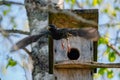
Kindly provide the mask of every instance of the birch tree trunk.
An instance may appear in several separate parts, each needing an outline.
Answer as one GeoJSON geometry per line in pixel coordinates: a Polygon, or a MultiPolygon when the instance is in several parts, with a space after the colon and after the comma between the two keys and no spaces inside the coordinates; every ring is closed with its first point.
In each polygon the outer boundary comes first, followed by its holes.
{"type": "MultiPolygon", "coordinates": [[[[48,39],[44,37],[41,37],[37,42],[32,44],[32,51],[31,56],[34,63],[33,65],[34,67],[32,75],[33,76],[33,80],[53,80],[53,79],[52,75],[49,75],[48,70],[49,70],[48,59],[48,39]]],[[[31,33],[31,35],[35,34],[39,34],[41,30],[43,31],[46,25],[47,27],[48,23],[48,12],[42,10],[39,8],[45,8],[49,3],[49,1],[45,0],[25,0],[25,4],[29,4],[26,7],[27,14],[29,22],[30,29],[31,33]]],[[[52,2],[56,3],[60,0],[52,0],[52,2]]]]}

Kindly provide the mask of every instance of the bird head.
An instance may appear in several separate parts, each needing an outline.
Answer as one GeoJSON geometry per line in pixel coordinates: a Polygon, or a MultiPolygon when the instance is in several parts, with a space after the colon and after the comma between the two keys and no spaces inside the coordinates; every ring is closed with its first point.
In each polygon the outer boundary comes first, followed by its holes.
{"type": "Polygon", "coordinates": [[[49,31],[54,32],[57,30],[56,26],[52,24],[49,24],[47,28],[49,31]]]}

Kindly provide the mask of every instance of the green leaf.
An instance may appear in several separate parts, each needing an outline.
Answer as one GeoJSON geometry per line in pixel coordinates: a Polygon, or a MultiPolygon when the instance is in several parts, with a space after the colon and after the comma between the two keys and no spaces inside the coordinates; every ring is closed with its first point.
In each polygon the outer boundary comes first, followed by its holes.
{"type": "Polygon", "coordinates": [[[98,0],[93,0],[92,5],[95,6],[98,4],[98,0]]]}
{"type": "Polygon", "coordinates": [[[101,68],[98,70],[98,74],[103,75],[104,75],[104,74],[106,70],[106,68],[101,68]]]}
{"type": "Polygon", "coordinates": [[[106,51],[105,51],[104,55],[108,56],[109,52],[110,54],[111,48],[107,47],[106,51]]]}
{"type": "Polygon", "coordinates": [[[93,6],[100,5],[101,4],[103,0],[93,0],[92,4],[93,6]]]}
{"type": "Polygon", "coordinates": [[[71,4],[72,7],[75,3],[76,1],[76,0],[66,0],[66,2],[71,4]]]}
{"type": "Polygon", "coordinates": [[[6,6],[10,7],[12,5],[10,4],[6,4],[6,6]]]}
{"type": "Polygon", "coordinates": [[[11,58],[8,60],[8,63],[6,67],[7,69],[10,65],[12,67],[16,65],[18,63],[11,58]]]}
{"type": "Polygon", "coordinates": [[[13,29],[16,29],[17,27],[16,23],[13,24],[13,29]]]}
{"type": "Polygon", "coordinates": [[[101,37],[98,42],[98,45],[103,44],[107,44],[108,42],[108,38],[102,37],[101,37]]]}
{"type": "Polygon", "coordinates": [[[4,9],[3,14],[5,17],[10,11],[10,9],[6,10],[5,11],[4,9]]]}
{"type": "Polygon", "coordinates": [[[115,11],[116,10],[120,11],[120,7],[116,6],[118,7],[115,7],[115,11]]]}
{"type": "Polygon", "coordinates": [[[104,13],[108,13],[108,9],[106,7],[103,11],[104,13]]]}
{"type": "Polygon", "coordinates": [[[109,79],[113,78],[114,74],[113,75],[113,70],[108,70],[107,72],[107,76],[109,79]]]}
{"type": "Polygon", "coordinates": [[[120,49],[120,46],[117,48],[120,49]]]}
{"type": "Polygon", "coordinates": [[[68,3],[70,1],[68,0],[64,0],[68,3]]]}
{"type": "Polygon", "coordinates": [[[115,52],[110,52],[108,56],[108,60],[111,62],[113,62],[117,59],[116,58],[115,52]]]}
{"type": "Polygon", "coordinates": [[[74,5],[76,0],[71,0],[72,4],[74,5]]]}
{"type": "Polygon", "coordinates": [[[98,2],[100,5],[103,1],[104,0],[98,0],[98,2]]]}
{"type": "Polygon", "coordinates": [[[17,25],[14,20],[14,17],[11,17],[11,20],[10,20],[13,25],[13,29],[16,29],[17,27],[17,25]]]}
{"type": "Polygon", "coordinates": [[[106,52],[109,53],[110,53],[111,48],[107,47],[107,48],[106,52]]]}
{"type": "Polygon", "coordinates": [[[112,16],[116,17],[117,13],[116,15],[116,11],[113,11],[112,14],[112,16]]]}

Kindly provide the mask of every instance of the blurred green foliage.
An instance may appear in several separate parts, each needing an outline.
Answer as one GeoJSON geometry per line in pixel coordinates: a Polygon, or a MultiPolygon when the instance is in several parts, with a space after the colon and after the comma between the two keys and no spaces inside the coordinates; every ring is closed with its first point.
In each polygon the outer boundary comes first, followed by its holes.
{"type": "Polygon", "coordinates": [[[99,42],[98,40],[98,45],[103,44],[107,44],[108,42],[108,38],[104,37],[100,37],[99,42]]]}
{"type": "Polygon", "coordinates": [[[71,4],[71,8],[75,5],[76,1],[77,0],[66,0],[66,2],[71,4]]]}
{"type": "Polygon", "coordinates": [[[103,0],[93,0],[92,3],[93,6],[100,5],[101,4],[103,0]]]}
{"type": "Polygon", "coordinates": [[[114,62],[116,60],[116,56],[114,51],[110,52],[109,51],[108,59],[110,62],[114,62]]]}
{"type": "Polygon", "coordinates": [[[108,68],[100,68],[98,71],[98,72],[100,75],[104,75],[107,69],[108,68]]]}
{"type": "Polygon", "coordinates": [[[113,70],[107,70],[107,76],[109,79],[113,78],[114,75],[113,70]]]}
{"type": "Polygon", "coordinates": [[[8,60],[8,63],[6,67],[7,69],[10,65],[12,67],[16,65],[18,63],[16,61],[11,58],[8,60]]]}
{"type": "Polygon", "coordinates": [[[10,11],[10,7],[8,10],[4,10],[3,13],[5,17],[10,11]]]}
{"type": "MultiPolygon", "coordinates": [[[[106,26],[109,30],[110,27],[115,27],[119,29],[120,29],[119,25],[118,28],[116,25],[112,25],[112,26],[108,24],[114,23],[119,23],[120,25],[120,17],[119,19],[120,15],[119,17],[120,12],[120,8],[119,3],[120,5],[120,0],[80,0],[78,1],[77,2],[79,2],[79,5],[82,6],[83,9],[88,8],[99,8],[99,15],[102,15],[103,14],[109,18],[109,21],[107,25],[104,25],[103,28],[103,30],[106,26]]],[[[107,58],[109,62],[115,62],[117,60],[117,56],[115,52],[116,51],[114,51],[110,48],[107,46],[106,45],[106,50],[105,51],[107,54],[107,58]]],[[[111,41],[112,39],[110,38],[110,34],[107,32],[103,33],[105,34],[101,34],[100,33],[101,37],[98,42],[98,46],[103,45],[105,45],[111,41]]],[[[101,68],[99,69],[98,70],[98,74],[102,76],[106,74],[107,74],[107,78],[110,79],[114,77],[113,69],[110,69],[110,70],[106,68],[101,68]]],[[[11,58],[8,61],[8,63],[6,67],[7,69],[10,65],[11,67],[16,66],[17,62],[15,61],[11,58]]],[[[11,10],[11,8],[10,10],[11,4],[9,4],[5,5],[9,8],[5,10],[3,10],[2,14],[3,12],[3,16],[7,16],[11,10]]],[[[71,8],[75,8],[73,7],[77,5],[76,2],[76,1],[77,0],[65,0],[66,2],[67,3],[71,5],[71,8]]],[[[13,25],[13,29],[16,29],[17,27],[17,23],[16,25],[15,18],[13,17],[11,17],[10,21],[13,25]]],[[[117,44],[118,46],[115,45],[117,49],[119,49],[120,51],[120,40],[116,41],[118,42],[117,44]]],[[[118,37],[117,35],[118,39],[120,39],[119,35],[118,37]]],[[[99,23],[99,27],[101,27],[100,25],[99,23]]],[[[120,77],[120,73],[118,76],[120,77]]],[[[100,16],[99,18],[101,18],[100,16]]]]}

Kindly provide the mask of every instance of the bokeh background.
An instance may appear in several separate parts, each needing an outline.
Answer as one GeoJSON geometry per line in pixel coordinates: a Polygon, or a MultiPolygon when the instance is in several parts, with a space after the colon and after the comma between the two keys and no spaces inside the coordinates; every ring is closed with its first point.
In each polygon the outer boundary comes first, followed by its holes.
{"type": "MultiPolygon", "coordinates": [[[[29,57],[24,50],[20,50],[12,53],[10,53],[11,46],[17,42],[18,41],[27,36],[28,36],[28,34],[16,33],[8,33],[3,30],[19,30],[24,31],[29,33],[28,18],[27,20],[26,10],[24,6],[25,5],[9,4],[6,5],[0,4],[0,79],[3,80],[27,80],[26,78],[28,71],[28,67],[25,65],[32,65],[30,64],[29,63],[29,57]]],[[[99,18],[98,29],[101,37],[98,42],[98,53],[97,60],[98,62],[107,63],[119,63],[120,61],[120,54],[119,56],[120,50],[120,0],[65,0],[64,4],[64,8],[67,9],[98,9],[99,11],[99,18]],[[115,48],[115,50],[108,46],[108,44],[112,44],[115,48]]],[[[101,69],[97,69],[97,73],[94,74],[94,80],[119,80],[120,78],[120,69],[116,68],[110,69],[112,68],[99,68],[101,69]]],[[[10,1],[22,3],[24,4],[24,0],[8,0],[6,1],[10,1]]],[[[30,46],[26,47],[30,50],[31,50],[30,46]]]]}

